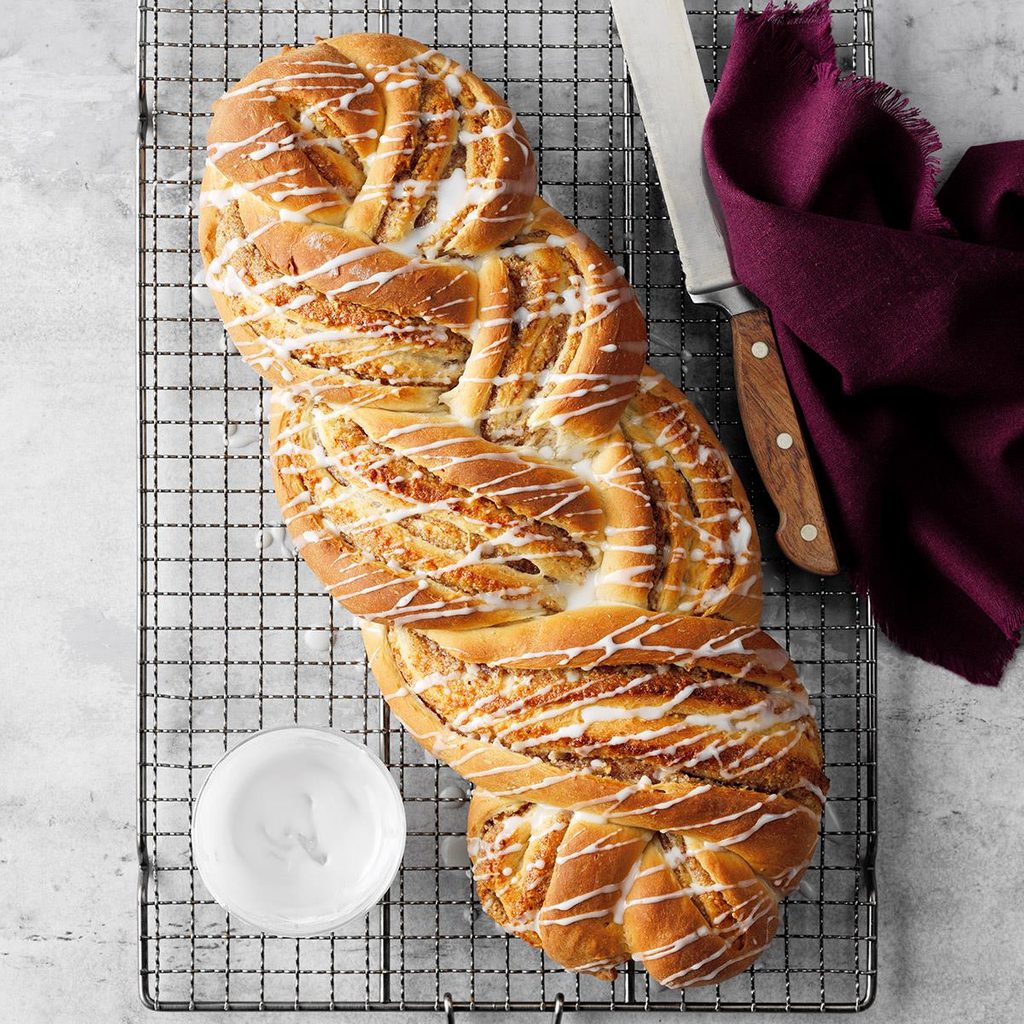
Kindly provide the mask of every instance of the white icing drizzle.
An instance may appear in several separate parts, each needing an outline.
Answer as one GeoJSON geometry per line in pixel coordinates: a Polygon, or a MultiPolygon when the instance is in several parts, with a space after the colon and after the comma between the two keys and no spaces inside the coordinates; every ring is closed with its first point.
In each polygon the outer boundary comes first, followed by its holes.
{"type": "MultiPolygon", "coordinates": [[[[672,644],[650,606],[712,616],[730,601],[756,594],[756,538],[727,459],[694,416],[652,376],[612,371],[644,345],[613,326],[634,297],[620,269],[590,258],[591,244],[579,231],[538,232],[533,213],[504,244],[482,255],[470,242],[486,225],[520,224],[525,176],[504,175],[485,156],[499,151],[531,159],[514,115],[501,102],[488,102],[461,66],[430,49],[394,64],[369,65],[365,74],[352,62],[290,58],[272,75],[229,90],[221,103],[266,103],[241,137],[212,143],[201,206],[244,227],[220,243],[204,277],[234,336],[256,340],[245,358],[280,386],[274,466],[288,490],[282,513],[300,551],[323,549],[346,568],[329,590],[340,601],[374,600],[373,618],[398,628],[492,614],[499,620],[615,603],[637,609],[630,624],[564,649],[497,651],[488,665],[422,672],[388,696],[450,711],[416,738],[465,777],[517,809],[487,838],[443,837],[439,854],[445,867],[473,867],[478,885],[545,888],[552,872],[575,871],[590,880],[577,891],[505,923],[516,934],[602,921],[620,929],[627,915],[670,901],[703,899],[729,908],[688,933],[632,956],[655,963],[713,935],[717,951],[662,979],[668,985],[715,980],[751,953],[737,941],[774,911],[777,893],[795,883],[805,864],[734,883],[696,880],[686,858],[737,856],[763,830],[816,811],[788,794],[801,788],[823,803],[821,786],[802,778],[783,795],[758,790],[763,775],[816,735],[809,703],[798,684],[748,684],[785,656],[749,643],[757,630],[739,625],[692,649],[672,644]],[[673,529],[661,545],[649,524],[598,522],[613,503],[654,506],[673,529]],[[353,431],[364,405],[432,410],[383,433],[353,431]],[[304,259],[282,271],[267,256],[279,231],[303,231],[304,259]],[[583,424],[622,407],[634,390],[643,400],[626,409],[619,434],[592,438],[583,424]],[[547,335],[557,337],[557,352],[525,367],[510,357],[547,335]],[[422,289],[431,282],[413,317],[387,306],[389,291],[422,289]],[[675,505],[658,498],[658,473],[684,479],[688,498],[675,505]],[[633,851],[626,871],[612,879],[584,862],[633,851]],[[335,160],[349,168],[353,181],[335,186],[315,168],[335,160]],[[583,787],[568,810],[559,807],[566,782],[583,787]],[[507,286],[491,288],[492,260],[501,261],[507,286]],[[621,444],[621,458],[596,468],[609,443],[621,444]],[[566,837],[582,827],[595,837],[570,849],[566,837]],[[738,788],[725,803],[713,800],[721,782],[738,788]],[[726,676],[701,663],[733,658],[726,676]],[[537,464],[562,470],[561,476],[537,479],[537,464]],[[473,387],[486,393],[476,406],[463,400],[473,387]],[[350,304],[363,312],[349,321],[338,313],[350,304]],[[614,669],[624,651],[636,657],[626,669],[614,669]],[[554,666],[543,670],[517,667],[527,661],[554,666]],[[495,443],[467,449],[467,437],[495,443]],[[596,675],[608,664],[612,683],[596,675]],[[454,411],[443,421],[438,401],[454,411]]],[[[294,555],[284,527],[271,527],[258,537],[268,555],[294,555]]],[[[301,634],[307,650],[329,654],[334,633],[312,627],[301,634]]],[[[261,436],[228,426],[226,448],[245,449],[261,436]]],[[[440,796],[463,801],[466,790],[448,784],[440,796]]],[[[607,970],[616,964],[597,959],[577,969],[607,970]]]]}

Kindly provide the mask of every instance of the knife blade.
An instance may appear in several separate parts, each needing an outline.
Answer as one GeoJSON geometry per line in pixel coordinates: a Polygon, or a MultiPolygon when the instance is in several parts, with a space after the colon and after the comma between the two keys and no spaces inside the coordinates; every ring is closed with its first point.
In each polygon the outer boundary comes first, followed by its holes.
{"type": "Polygon", "coordinates": [[[838,563],[801,427],[788,386],[768,312],[734,277],[717,197],[708,176],[703,156],[703,129],[710,104],[707,89],[683,0],[611,0],[628,74],[644,125],[679,251],[687,290],[693,302],[716,304],[731,316],[734,364],[741,419],[757,468],[780,517],[776,538],[787,557],[798,566],[823,575],[838,573],[838,563]]]}

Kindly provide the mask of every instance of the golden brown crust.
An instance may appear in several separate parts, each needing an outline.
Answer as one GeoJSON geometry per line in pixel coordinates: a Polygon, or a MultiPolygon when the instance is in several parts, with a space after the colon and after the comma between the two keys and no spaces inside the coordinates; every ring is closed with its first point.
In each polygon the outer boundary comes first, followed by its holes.
{"type": "Polygon", "coordinates": [[[778,899],[797,884],[816,844],[825,781],[819,736],[792,666],[768,636],[744,627],[724,630],[712,620],[654,615],[627,632],[588,609],[545,618],[547,642],[605,631],[607,656],[588,669],[538,667],[579,665],[572,651],[529,655],[530,622],[470,632],[433,631],[423,634],[365,624],[364,635],[376,678],[392,709],[426,748],[480,787],[470,807],[470,847],[481,901],[499,922],[571,968],[609,977],[628,955],[642,960],[655,977],[670,986],[718,982],[754,961],[775,932],[778,899]],[[650,651],[635,641],[653,637],[663,670],[651,672],[650,651]],[[488,650],[487,663],[474,660],[482,646],[488,650]]]}
{"type": "Polygon", "coordinates": [[[593,487],[570,470],[484,439],[473,429],[447,417],[354,408],[350,416],[372,440],[430,472],[446,483],[487,499],[527,517],[556,525],[575,537],[593,541],[603,534],[604,512],[593,487]]]}
{"type": "Polygon", "coordinates": [[[581,605],[693,611],[754,622],[760,599],[756,543],[743,490],[698,414],[677,391],[672,419],[664,412],[668,385],[658,378],[653,407],[626,412],[634,440],[616,432],[586,460],[574,466],[485,439],[470,425],[447,416],[337,403],[321,397],[315,384],[276,392],[270,434],[275,485],[298,548],[333,595],[356,614],[426,628],[474,629],[581,605]],[[687,481],[692,469],[685,446],[672,432],[685,423],[685,442],[701,450],[696,472],[713,463],[716,479],[687,481]],[[682,557],[688,566],[685,591],[675,570],[682,557]],[[658,458],[657,475],[642,468],[658,458]],[[657,434],[658,444],[634,439],[657,434]],[[669,493],[670,484],[693,499],[669,493]]]}
{"type": "Polygon", "coordinates": [[[659,576],[660,548],[656,527],[653,495],[649,492],[632,448],[620,432],[616,432],[604,444],[593,460],[592,469],[604,497],[606,520],[601,571],[595,587],[594,602],[627,604],[642,607],[648,605],[659,576]]]}
{"type": "Polygon", "coordinates": [[[686,617],[674,614],[656,613],[621,604],[592,605],[555,616],[540,617],[500,630],[475,630],[469,633],[441,629],[428,631],[427,636],[446,651],[466,661],[519,668],[591,668],[602,665],[649,664],[699,664],[713,671],[734,672],[741,670],[759,684],[778,687],[798,686],[794,667],[781,647],[754,625],[734,624],[708,617],[686,617]]]}
{"type": "Polygon", "coordinates": [[[515,115],[492,89],[448,58],[411,40],[387,35],[352,35],[287,52],[264,62],[216,104],[200,217],[200,246],[219,308],[240,351],[253,367],[275,385],[308,384],[337,401],[367,402],[395,409],[428,409],[456,382],[452,408],[462,419],[477,419],[490,440],[552,444],[560,451],[609,433],[635,389],[646,346],[643,321],[629,285],[598,247],[537,197],[533,155],[515,115]],[[401,358],[374,359],[373,338],[384,337],[401,358]],[[495,364],[485,384],[473,384],[485,365],[495,364]],[[406,334],[391,321],[396,316],[415,328],[406,334]]]}
{"type": "MultiPolygon", "coordinates": [[[[468,662],[416,633],[365,624],[364,633],[375,676],[393,711],[431,752],[494,795],[568,808],[590,808],[604,816],[651,829],[692,829],[702,822],[706,837],[715,842],[736,837],[738,826],[758,823],[757,788],[741,784],[751,777],[766,788],[766,799],[786,815],[761,822],[752,835],[732,847],[757,862],[772,879],[803,861],[814,847],[820,803],[817,796],[827,784],[821,771],[820,741],[798,684],[771,689],[774,698],[763,709],[764,688],[754,687],[760,700],[721,679],[682,666],[668,675],[645,673],[675,693],[637,688],[637,674],[561,673],[565,684],[544,691],[546,722],[558,720],[561,734],[543,744],[516,718],[522,710],[496,707],[518,749],[487,737],[478,720],[470,730],[458,708],[461,678],[463,690],[482,699],[512,680],[527,694],[537,673],[504,673],[468,662]],[[607,710],[581,729],[581,708],[598,706],[624,712],[624,718],[609,721],[631,721],[627,711],[645,708],[638,721],[661,721],[681,738],[679,751],[668,754],[646,739],[621,758],[616,750],[625,744],[602,728],[607,710]],[[720,764],[707,743],[694,737],[694,715],[717,716],[722,725],[701,725],[706,732],[736,734],[728,743],[729,756],[720,764]],[[610,700],[626,680],[635,699],[610,700]],[[562,708],[565,693],[578,693],[576,707],[562,708]],[[539,748],[558,756],[538,758],[527,753],[539,748]],[[626,767],[638,777],[627,785],[622,778],[626,767]],[[724,704],[711,712],[700,700],[724,704]],[[659,772],[667,772],[666,781],[651,780],[659,772]],[[444,658],[456,658],[458,673],[444,658]],[[697,758],[689,757],[689,735],[697,758]],[[806,826],[786,818],[807,818],[806,826]],[[650,718],[663,704],[672,707],[650,718]],[[589,761],[607,761],[597,770],[589,761]],[[748,752],[765,750],[757,760],[748,752]],[[727,710],[730,699],[741,706],[727,710]]],[[[750,660],[756,672],[759,654],[753,653],[750,660]]],[[[623,734],[642,731],[638,723],[623,734]]]]}
{"type": "Polygon", "coordinates": [[[570,968],[609,978],[630,955],[670,987],[720,981],[751,963],[775,932],[779,897],[796,885],[814,846],[825,788],[820,740],[804,692],[784,651],[756,627],[761,603],[758,543],[743,487],[705,419],[677,389],[645,367],[644,321],[632,289],[604,252],[537,196],[533,155],[515,115],[491,88],[442,54],[403,37],[367,34],[331,39],[266,60],[216,104],[199,221],[200,246],[217,307],[244,360],[273,385],[271,460],[276,493],[296,546],[335,599],[361,618],[371,665],[390,707],[423,745],[479,787],[470,806],[470,846],[481,902],[497,921],[570,968]]]}
{"type": "Polygon", "coordinates": [[[669,987],[716,983],[750,965],[771,941],[778,923],[778,893],[740,857],[726,850],[703,848],[688,854],[681,840],[614,822],[590,818],[549,807],[498,800],[478,791],[471,804],[468,828],[478,891],[483,905],[499,923],[568,968],[614,979],[617,965],[630,958],[640,961],[656,980],[669,987]]]}
{"type": "Polygon", "coordinates": [[[210,160],[227,182],[238,182],[255,198],[289,214],[329,224],[340,224],[365,181],[361,163],[377,149],[374,140],[384,129],[383,102],[379,91],[366,89],[364,80],[355,64],[327,42],[300,49],[289,49],[262,62],[216,102],[208,136],[210,160]]]}
{"type": "MultiPolygon", "coordinates": [[[[435,409],[441,395],[457,380],[469,348],[469,340],[452,331],[437,328],[382,309],[370,309],[317,292],[304,282],[294,286],[283,282],[282,276],[255,244],[248,244],[238,202],[233,201],[223,213],[209,202],[201,207],[199,221],[200,250],[206,263],[211,293],[229,335],[246,362],[272,384],[282,387],[304,387],[333,400],[374,404],[387,409],[435,409]]],[[[226,186],[216,167],[208,166],[204,178],[204,193],[208,195],[226,186]]]]}
{"type": "Polygon", "coordinates": [[[529,208],[537,184],[533,154],[519,121],[496,91],[446,56],[406,37],[371,33],[342,36],[325,42],[354,61],[383,100],[386,109],[385,126],[367,181],[368,187],[348,223],[372,236],[385,226],[389,237],[398,237],[412,227],[431,198],[416,189],[400,197],[396,216],[394,182],[442,178],[456,149],[464,150],[465,175],[486,193],[476,203],[473,215],[462,211],[440,231],[439,252],[470,257],[488,252],[515,234],[529,208]],[[456,111],[461,131],[454,131],[456,111]]]}
{"type": "Polygon", "coordinates": [[[538,197],[521,232],[484,264],[480,276],[480,325],[460,383],[445,400],[456,415],[479,422],[486,436],[521,444],[559,446],[559,434],[577,442],[602,438],[613,431],[628,400],[633,395],[646,353],[646,330],[640,310],[628,282],[599,247],[538,197]]]}
{"type": "Polygon", "coordinates": [[[579,582],[593,563],[585,542],[601,531],[604,514],[591,486],[568,470],[527,459],[441,417],[344,406],[305,398],[294,391],[276,393],[271,417],[271,462],[277,495],[296,546],[335,599],[359,616],[423,628],[450,624],[462,629],[509,621],[565,606],[559,585],[579,582]]]}
{"type": "Polygon", "coordinates": [[[404,337],[406,355],[421,354],[422,368],[413,364],[408,383],[393,380],[392,360],[364,359],[366,344],[382,327],[366,323],[365,310],[379,314],[386,332],[393,315],[460,334],[466,351],[454,354],[460,371],[470,345],[465,335],[477,318],[477,273],[465,260],[490,252],[516,234],[530,210],[537,184],[532,153],[516,117],[489,87],[450,59],[411,40],[385,35],[351,35],[288,51],[264,62],[217,102],[210,132],[210,157],[201,193],[200,246],[217,303],[244,358],[272,383],[315,382],[338,400],[378,401],[393,409],[434,406],[445,387],[433,388],[437,334],[426,329],[404,337]],[[349,307],[338,323],[324,323],[324,304],[349,307]],[[414,394],[417,385],[431,389],[427,397],[414,394]]]}
{"type": "Polygon", "coordinates": [[[659,374],[647,368],[639,389],[623,415],[622,427],[637,460],[657,518],[664,558],[659,583],[650,607],[661,611],[714,616],[744,623],[759,623],[762,601],[759,545],[753,516],[744,488],[720,442],[696,406],[659,374]]]}
{"type": "Polygon", "coordinates": [[[467,331],[477,314],[477,291],[475,275],[463,265],[438,261],[423,261],[372,243],[366,235],[348,228],[280,221],[274,212],[246,195],[237,201],[244,230],[271,265],[280,270],[287,268],[280,279],[286,287],[301,283],[326,296],[343,295],[348,301],[375,310],[442,325],[457,331],[467,331]]]}

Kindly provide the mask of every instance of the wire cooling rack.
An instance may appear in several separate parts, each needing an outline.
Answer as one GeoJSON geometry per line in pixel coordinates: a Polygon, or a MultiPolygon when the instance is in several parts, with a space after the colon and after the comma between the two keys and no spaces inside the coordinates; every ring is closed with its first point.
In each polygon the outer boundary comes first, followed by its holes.
{"type": "MultiPolygon", "coordinates": [[[[143,0],[139,23],[139,451],[140,455],[139,844],[139,965],[142,999],[159,1009],[501,1009],[615,1009],[651,1007],[734,1010],[856,1010],[870,1005],[876,986],[876,930],[873,867],[876,830],[875,634],[867,609],[840,581],[813,578],[790,567],[773,544],[774,518],[741,436],[723,319],[685,299],[675,247],[606,0],[389,0],[195,0],[143,0]],[[281,46],[358,30],[393,31],[439,46],[507,94],[535,145],[544,195],[622,261],[643,302],[651,337],[651,362],[695,397],[717,428],[752,495],[765,549],[765,625],[789,649],[817,706],[832,789],[814,864],[784,908],[778,938],[756,967],[716,988],[674,994],[629,968],[612,984],[569,974],[518,940],[507,938],[475,907],[465,848],[466,788],[452,771],[430,760],[391,717],[374,689],[352,621],[327,598],[287,541],[266,468],[265,388],[230,347],[202,281],[196,242],[197,202],[211,103],[227,86],[281,46]],[[403,867],[386,900],[363,920],[330,936],[295,940],[257,933],[215,905],[193,867],[189,839],[191,805],[212,762],[252,730],[293,722],[339,729],[381,752],[405,795],[410,837],[403,867]]],[[[696,0],[691,20],[709,83],[718,81],[738,0],[696,0]]],[[[840,59],[847,68],[871,74],[872,14],[870,2],[835,11],[840,59]]]]}

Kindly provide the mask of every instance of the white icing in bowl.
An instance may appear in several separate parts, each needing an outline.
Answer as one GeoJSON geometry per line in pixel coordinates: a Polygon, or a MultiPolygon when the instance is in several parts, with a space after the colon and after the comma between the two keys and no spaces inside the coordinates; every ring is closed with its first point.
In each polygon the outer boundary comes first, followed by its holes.
{"type": "Polygon", "coordinates": [[[293,937],[326,933],[364,914],[385,895],[400,866],[406,839],[406,821],[401,795],[388,769],[367,748],[331,731],[288,725],[258,733],[240,742],[214,765],[195,802],[192,823],[193,858],[201,877],[217,904],[263,931],[293,937]]]}

